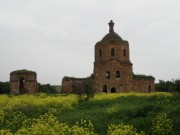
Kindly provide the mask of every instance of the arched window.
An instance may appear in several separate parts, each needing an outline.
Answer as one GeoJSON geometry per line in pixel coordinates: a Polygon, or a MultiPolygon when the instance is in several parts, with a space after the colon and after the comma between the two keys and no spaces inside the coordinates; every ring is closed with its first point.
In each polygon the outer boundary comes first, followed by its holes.
{"type": "Polygon", "coordinates": [[[116,71],[116,78],[120,78],[120,72],[118,71],[116,71]]]}
{"type": "Polygon", "coordinates": [[[109,79],[110,79],[110,72],[108,70],[106,73],[106,78],[109,79]]]}
{"type": "Polygon", "coordinates": [[[103,50],[99,49],[99,56],[101,59],[102,55],[102,51],[103,50]]]}
{"type": "Polygon", "coordinates": [[[107,86],[105,85],[103,85],[103,92],[107,93],[107,86]]]}
{"type": "Polygon", "coordinates": [[[115,56],[115,49],[113,47],[111,50],[111,56],[115,56]]]}
{"type": "Polygon", "coordinates": [[[124,49],[123,54],[125,57],[126,55],[126,49],[124,49]]]}

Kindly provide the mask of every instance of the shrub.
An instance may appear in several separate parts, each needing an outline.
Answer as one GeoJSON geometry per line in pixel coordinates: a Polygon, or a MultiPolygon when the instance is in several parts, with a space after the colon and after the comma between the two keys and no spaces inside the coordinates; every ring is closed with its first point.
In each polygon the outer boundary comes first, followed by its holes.
{"type": "Polygon", "coordinates": [[[53,87],[49,84],[42,84],[38,83],[39,87],[39,91],[43,93],[49,93],[53,94],[57,93],[57,92],[54,87],[53,87]]]}
{"type": "Polygon", "coordinates": [[[8,111],[4,113],[3,119],[1,119],[2,124],[1,122],[1,124],[4,129],[11,129],[11,132],[14,133],[23,126],[29,124],[29,120],[24,113],[23,113],[19,111],[15,112],[11,111],[8,111]]]}
{"type": "Polygon", "coordinates": [[[94,135],[95,133],[94,134],[94,129],[93,125],[89,119],[89,121],[81,119],[81,121],[76,123],[71,129],[71,133],[69,134],[75,135],[73,134],[77,135],[75,134],[80,135],[94,135]]]}
{"type": "Polygon", "coordinates": [[[29,127],[23,127],[16,132],[15,135],[26,135],[24,134],[33,135],[77,135],[75,134],[82,135],[94,135],[94,129],[92,124],[91,121],[82,120],[71,127],[64,123],[60,123],[57,119],[58,118],[54,116],[51,114],[47,114],[47,113],[43,115],[38,119],[33,119],[33,122],[31,126],[29,127]]]}
{"type": "Polygon", "coordinates": [[[7,130],[1,129],[0,132],[1,135],[14,135],[9,131],[11,130],[7,130]]]}
{"type": "Polygon", "coordinates": [[[155,97],[154,102],[157,104],[166,104],[170,102],[169,98],[168,97],[168,96],[161,94],[156,96],[155,97]]]}
{"type": "Polygon", "coordinates": [[[152,123],[153,121],[152,134],[155,135],[168,135],[173,134],[173,122],[172,120],[167,118],[167,114],[165,113],[160,113],[160,115],[159,113],[155,119],[153,119],[152,123]]]}
{"type": "Polygon", "coordinates": [[[116,125],[111,124],[109,125],[108,126],[108,135],[145,135],[145,134],[142,130],[141,133],[137,133],[137,129],[135,128],[131,125],[126,125],[122,124],[116,125]]]}

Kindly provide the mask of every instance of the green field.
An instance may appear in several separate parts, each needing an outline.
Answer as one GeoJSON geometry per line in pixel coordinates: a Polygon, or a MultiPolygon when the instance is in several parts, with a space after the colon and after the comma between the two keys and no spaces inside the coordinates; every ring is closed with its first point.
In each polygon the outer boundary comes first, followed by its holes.
{"type": "Polygon", "coordinates": [[[94,98],[86,102],[78,103],[77,95],[62,95],[58,94],[50,95],[40,93],[35,95],[20,95],[16,96],[8,95],[0,95],[0,125],[1,135],[6,134],[17,134],[15,135],[22,134],[32,134],[36,135],[45,134],[63,134],[77,134],[81,135],[88,134],[97,134],[101,135],[114,134],[118,134],[120,133],[124,135],[135,134],[135,133],[144,134],[160,134],[158,135],[173,134],[180,135],[180,95],[174,95],[170,93],[152,93],[148,94],[138,93],[128,93],[124,94],[120,93],[110,94],[96,94],[94,98]]]}

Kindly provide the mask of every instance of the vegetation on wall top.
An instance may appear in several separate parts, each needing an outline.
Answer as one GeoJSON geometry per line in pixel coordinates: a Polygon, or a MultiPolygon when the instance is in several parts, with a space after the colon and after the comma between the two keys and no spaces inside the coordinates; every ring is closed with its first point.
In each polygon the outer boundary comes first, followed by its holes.
{"type": "Polygon", "coordinates": [[[79,80],[80,81],[87,79],[85,78],[78,78],[65,76],[63,79],[63,81],[75,80],[79,80]]]}
{"type": "Polygon", "coordinates": [[[21,70],[17,70],[10,73],[13,74],[24,74],[29,73],[36,74],[36,72],[30,70],[22,69],[21,70]]]}
{"type": "Polygon", "coordinates": [[[154,81],[155,78],[153,76],[149,75],[150,76],[139,74],[133,74],[133,79],[153,79],[154,81]]]}

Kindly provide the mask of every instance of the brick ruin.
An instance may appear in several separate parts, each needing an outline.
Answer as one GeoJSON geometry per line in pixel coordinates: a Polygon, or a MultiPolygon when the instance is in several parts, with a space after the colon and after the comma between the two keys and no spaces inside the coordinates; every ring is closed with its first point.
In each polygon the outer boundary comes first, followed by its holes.
{"type": "Polygon", "coordinates": [[[38,91],[37,75],[36,72],[23,69],[24,70],[19,70],[11,72],[10,75],[10,93],[12,94],[16,94],[33,93],[37,93],[38,91]]]}
{"type": "Polygon", "coordinates": [[[79,78],[69,77],[65,77],[62,79],[62,83],[61,92],[67,94],[74,93],[78,93],[83,92],[83,83],[85,79],[86,78],[79,78]]]}
{"type": "MultiPolygon", "coordinates": [[[[109,24],[109,33],[104,36],[101,41],[97,42],[95,46],[95,52],[94,73],[94,88],[96,92],[104,92],[108,93],[123,92],[121,93],[133,91],[136,92],[151,92],[155,91],[155,89],[154,82],[155,78],[151,76],[141,75],[136,75],[133,73],[133,69],[132,65],[133,65],[130,60],[130,56],[129,45],[128,41],[122,39],[118,34],[114,32],[114,24],[112,20],[111,20],[109,24]]],[[[83,79],[80,80],[75,78],[70,78],[68,79],[63,79],[62,82],[62,93],[66,93],[66,92],[70,93],[72,92],[72,88],[75,84],[80,85],[83,79]]],[[[80,91],[80,86],[79,89],[80,91]]]]}
{"type": "Polygon", "coordinates": [[[97,42],[95,46],[95,57],[94,68],[94,72],[95,90],[98,92],[112,92],[110,93],[119,92],[128,92],[132,91],[139,92],[150,92],[155,90],[154,83],[155,78],[151,76],[139,75],[135,75],[133,72],[132,64],[130,60],[130,54],[129,45],[128,41],[123,40],[118,34],[114,32],[114,24],[112,20],[111,20],[109,24],[109,33],[103,37],[101,41],[97,42]]]}

